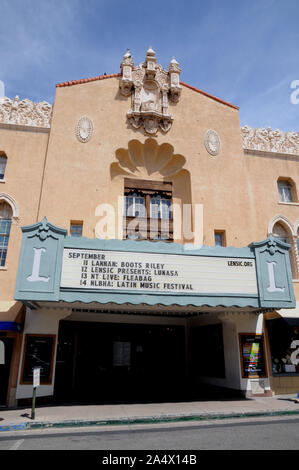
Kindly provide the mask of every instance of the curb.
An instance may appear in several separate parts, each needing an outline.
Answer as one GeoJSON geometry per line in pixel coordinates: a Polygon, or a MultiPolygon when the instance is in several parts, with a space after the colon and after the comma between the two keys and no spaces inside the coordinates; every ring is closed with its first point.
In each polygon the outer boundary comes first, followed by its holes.
{"type": "Polygon", "coordinates": [[[219,414],[178,415],[155,416],[149,417],[138,417],[100,420],[67,420],[55,422],[27,422],[19,424],[0,425],[0,432],[8,431],[29,430],[39,429],[83,427],[115,425],[116,426],[135,424],[153,424],[197,421],[219,420],[239,418],[250,418],[255,417],[299,415],[299,410],[283,410],[285,411],[251,412],[219,414]]]}

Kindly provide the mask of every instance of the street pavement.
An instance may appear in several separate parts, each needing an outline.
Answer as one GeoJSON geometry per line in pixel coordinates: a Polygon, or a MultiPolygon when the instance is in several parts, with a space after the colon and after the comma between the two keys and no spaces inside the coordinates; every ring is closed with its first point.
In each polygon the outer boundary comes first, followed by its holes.
{"type": "Polygon", "coordinates": [[[142,429],[123,429],[123,427],[107,430],[106,427],[93,429],[89,428],[56,430],[52,429],[9,433],[1,433],[0,438],[0,451],[5,450],[17,451],[30,450],[62,450],[66,451],[77,450],[85,451],[89,450],[106,451],[101,453],[98,458],[103,457],[121,455],[112,451],[131,451],[130,455],[134,458],[134,451],[146,450],[147,459],[154,458],[153,450],[163,450],[167,456],[170,449],[172,457],[176,451],[232,450],[298,450],[299,418],[292,417],[282,418],[255,418],[247,421],[232,420],[228,422],[209,422],[178,426],[171,423],[164,427],[156,426],[148,426],[142,429]]]}

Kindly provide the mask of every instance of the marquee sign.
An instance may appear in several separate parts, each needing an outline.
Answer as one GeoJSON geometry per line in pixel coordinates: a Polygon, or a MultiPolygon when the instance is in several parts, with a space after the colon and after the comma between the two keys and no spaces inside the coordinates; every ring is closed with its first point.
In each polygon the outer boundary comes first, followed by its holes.
{"type": "Polygon", "coordinates": [[[66,230],[56,227],[44,218],[42,222],[22,228],[23,236],[15,294],[15,299],[25,301],[51,301],[82,302],[147,304],[208,306],[229,306],[263,308],[293,308],[295,304],[289,256],[289,246],[272,236],[261,242],[256,242],[245,248],[202,247],[198,249],[174,243],[132,241],[128,240],[105,240],[66,236],[66,230]]]}
{"type": "Polygon", "coordinates": [[[97,250],[83,250],[64,248],[63,257],[61,287],[68,288],[98,289],[140,291],[168,293],[199,294],[208,293],[257,295],[255,260],[243,258],[200,257],[152,253],[141,253],[97,250]]]}

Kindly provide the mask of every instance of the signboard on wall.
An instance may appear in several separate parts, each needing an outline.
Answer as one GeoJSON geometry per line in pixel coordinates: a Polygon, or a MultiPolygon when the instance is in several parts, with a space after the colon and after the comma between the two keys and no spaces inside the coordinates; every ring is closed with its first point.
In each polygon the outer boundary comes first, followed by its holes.
{"type": "Polygon", "coordinates": [[[235,294],[258,295],[255,264],[255,259],[214,257],[208,256],[202,257],[165,254],[91,250],[64,248],[61,282],[61,288],[136,291],[167,293],[202,294],[235,294]]]}
{"type": "Polygon", "coordinates": [[[54,355],[55,335],[35,335],[27,334],[25,337],[25,342],[23,363],[22,372],[22,383],[34,383],[34,370],[39,369],[40,384],[44,384],[51,383],[52,379],[53,361],[54,355]]]}
{"type": "Polygon", "coordinates": [[[267,376],[265,361],[264,350],[264,342],[262,333],[258,335],[254,334],[245,334],[241,333],[243,334],[239,334],[240,348],[241,361],[242,375],[243,378],[262,378],[267,376]]]}
{"type": "Polygon", "coordinates": [[[40,386],[40,368],[34,368],[33,373],[33,387],[35,388],[39,386],[40,386]]]}

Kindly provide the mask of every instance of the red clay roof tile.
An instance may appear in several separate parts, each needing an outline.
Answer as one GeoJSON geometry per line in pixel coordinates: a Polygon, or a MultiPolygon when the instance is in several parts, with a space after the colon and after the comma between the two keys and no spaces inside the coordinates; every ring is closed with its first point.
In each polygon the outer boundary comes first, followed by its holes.
{"type": "MultiPolygon", "coordinates": [[[[103,75],[90,78],[87,78],[78,80],[74,80],[70,82],[65,82],[57,84],[56,83],[56,87],[63,87],[75,85],[104,79],[120,77],[122,75],[119,73],[114,73],[116,74],[103,75]]],[[[192,90],[210,98],[222,104],[226,105],[235,109],[239,110],[239,107],[234,105],[219,98],[204,91],[183,82],[180,82],[180,84],[192,90]]]]}

